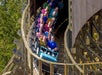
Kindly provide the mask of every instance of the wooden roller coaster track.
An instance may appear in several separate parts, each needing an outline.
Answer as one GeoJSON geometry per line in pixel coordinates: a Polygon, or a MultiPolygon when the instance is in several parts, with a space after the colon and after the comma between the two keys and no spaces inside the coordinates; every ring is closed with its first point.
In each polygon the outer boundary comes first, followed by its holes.
{"type": "MultiPolygon", "coordinates": [[[[24,55],[26,59],[25,62],[26,62],[28,67],[30,71],[29,71],[28,75],[36,75],[34,74],[39,75],[44,75],[44,73],[42,71],[42,63],[46,63],[49,64],[50,68],[50,72],[49,70],[50,75],[54,75],[54,67],[55,65],[60,66],[64,67],[63,68],[63,70],[62,75],[72,75],[70,74],[74,75],[86,75],[85,70],[86,72],[86,68],[84,67],[91,65],[97,65],[101,64],[102,66],[102,62],[98,62],[82,63],[77,63],[74,59],[72,55],[71,56],[70,48],[68,48],[69,46],[69,40],[71,39],[68,39],[68,35],[69,35],[71,31],[72,33],[72,28],[71,24],[72,26],[71,17],[70,11],[71,13],[70,8],[71,8],[70,5],[70,1],[68,2],[69,4],[69,10],[68,8],[69,12],[69,24],[66,29],[64,36],[64,45],[65,49],[64,49],[67,55],[68,55],[69,61],[68,59],[69,63],[58,63],[52,62],[42,59],[32,52],[30,47],[29,47],[27,39],[27,35],[29,30],[26,29],[29,29],[31,24],[30,21],[31,23],[30,18],[30,9],[29,11],[30,7],[30,4],[29,0],[28,0],[28,4],[25,9],[22,16],[21,26],[22,38],[26,49],[24,49],[24,53],[25,53],[24,55]],[[37,59],[38,61],[38,66],[37,68],[35,62],[34,64],[34,59],[37,59]],[[75,72],[72,72],[70,73],[70,67],[72,71],[74,71],[75,72]],[[75,71],[77,72],[79,73],[74,73],[76,72],[75,71]]],[[[14,56],[13,56],[8,64],[2,72],[1,75],[7,75],[11,74],[12,75],[13,68],[11,67],[15,67],[11,65],[13,65],[14,56]]]]}

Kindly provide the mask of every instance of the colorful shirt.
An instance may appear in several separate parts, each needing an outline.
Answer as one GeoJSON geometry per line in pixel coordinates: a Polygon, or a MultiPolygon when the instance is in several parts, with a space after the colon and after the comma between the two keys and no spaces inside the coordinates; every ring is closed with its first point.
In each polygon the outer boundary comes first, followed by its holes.
{"type": "Polygon", "coordinates": [[[47,17],[47,16],[44,16],[43,18],[45,24],[48,18],[47,17]]]}
{"type": "Polygon", "coordinates": [[[49,48],[53,49],[57,47],[57,45],[55,41],[48,40],[47,45],[49,48]]]}
{"type": "Polygon", "coordinates": [[[48,17],[49,18],[51,18],[55,17],[55,19],[58,15],[58,13],[57,11],[56,13],[54,9],[51,9],[49,14],[48,17]],[[55,15],[52,14],[55,12],[55,15]]]}
{"type": "Polygon", "coordinates": [[[51,28],[47,25],[49,24],[45,24],[43,29],[45,33],[47,30],[49,33],[49,28],[51,28]]]}
{"type": "Polygon", "coordinates": [[[51,8],[46,1],[43,5],[44,10],[48,5],[48,12],[49,12],[51,8]]]}

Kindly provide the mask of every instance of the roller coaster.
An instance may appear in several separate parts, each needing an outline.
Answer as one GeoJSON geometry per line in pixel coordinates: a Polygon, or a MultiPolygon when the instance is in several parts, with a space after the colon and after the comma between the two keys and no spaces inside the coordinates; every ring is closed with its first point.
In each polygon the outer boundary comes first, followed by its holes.
{"type": "MultiPolygon", "coordinates": [[[[37,26],[38,22],[39,15],[41,15],[42,9],[41,3],[43,5],[47,0],[28,0],[25,8],[22,15],[21,26],[21,32],[22,38],[19,43],[18,42],[19,47],[14,54],[10,60],[7,65],[4,69],[0,74],[1,75],[102,75],[102,38],[102,9],[101,5],[102,1],[100,0],[96,1],[82,0],[83,1],[78,0],[74,1],[75,0],[63,0],[58,3],[58,1],[57,4],[57,5],[61,5],[61,8],[60,6],[56,6],[60,8],[58,12],[58,17],[56,17],[52,27],[51,37],[52,36],[54,35],[55,41],[57,45],[56,47],[58,47],[58,51],[53,51],[52,45],[49,46],[48,41],[48,36],[46,36],[44,30],[43,32],[43,28],[37,26]],[[43,44],[40,41],[39,37],[37,34],[40,30],[44,36],[46,41],[45,40],[43,44]],[[83,7],[79,7],[81,6],[82,3],[83,5],[83,7]],[[85,4],[86,1],[89,4],[85,4]],[[97,4],[98,2],[98,6],[97,4]],[[40,13],[39,11],[40,9],[40,13]]],[[[59,0],[50,0],[52,1],[57,1],[59,0]]]]}

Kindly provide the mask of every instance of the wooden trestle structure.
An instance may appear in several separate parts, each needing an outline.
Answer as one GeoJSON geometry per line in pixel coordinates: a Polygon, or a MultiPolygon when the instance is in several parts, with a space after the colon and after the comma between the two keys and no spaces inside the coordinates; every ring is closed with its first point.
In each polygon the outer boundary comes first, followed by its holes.
{"type": "MultiPolygon", "coordinates": [[[[58,66],[56,73],[56,74],[67,75],[102,75],[102,38],[102,0],[68,0],[68,9],[65,10],[68,10],[68,22],[69,22],[63,36],[64,43],[64,47],[63,48],[65,56],[62,58],[64,59],[63,62],[59,63],[61,62],[54,63],[56,62],[52,62],[42,59],[32,52],[28,42],[28,35],[32,22],[32,17],[33,15],[33,19],[36,12],[35,12],[40,5],[38,2],[40,0],[28,0],[28,3],[22,15],[21,28],[23,43],[24,41],[23,55],[22,57],[18,56],[16,56],[16,59],[21,60],[21,64],[20,62],[19,65],[14,63],[15,56],[13,56],[8,64],[1,74],[4,75],[19,75],[17,74],[22,73],[21,75],[45,75],[45,72],[43,72],[42,64],[45,63],[49,65],[49,71],[48,75],[55,75],[55,66],[58,66]],[[19,72],[20,73],[15,72],[18,70],[19,72]],[[36,59],[37,61],[38,64],[36,64],[36,59]]],[[[65,1],[66,3],[66,0],[62,0],[65,1]]],[[[44,1],[42,0],[41,0],[42,2],[44,1]]]]}

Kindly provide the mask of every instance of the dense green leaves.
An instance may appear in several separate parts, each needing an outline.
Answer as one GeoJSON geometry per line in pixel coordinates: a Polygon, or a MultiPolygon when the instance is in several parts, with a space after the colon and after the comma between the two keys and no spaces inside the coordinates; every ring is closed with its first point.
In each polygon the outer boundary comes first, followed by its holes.
{"type": "Polygon", "coordinates": [[[22,7],[24,3],[21,2],[25,1],[27,0],[22,0],[24,1],[20,0],[0,0],[0,71],[3,69],[11,57],[12,55],[12,49],[16,47],[13,43],[13,41],[15,38],[19,38],[19,35],[18,37],[17,32],[20,28],[20,23],[19,25],[18,21],[21,17],[22,13],[22,7]]]}

